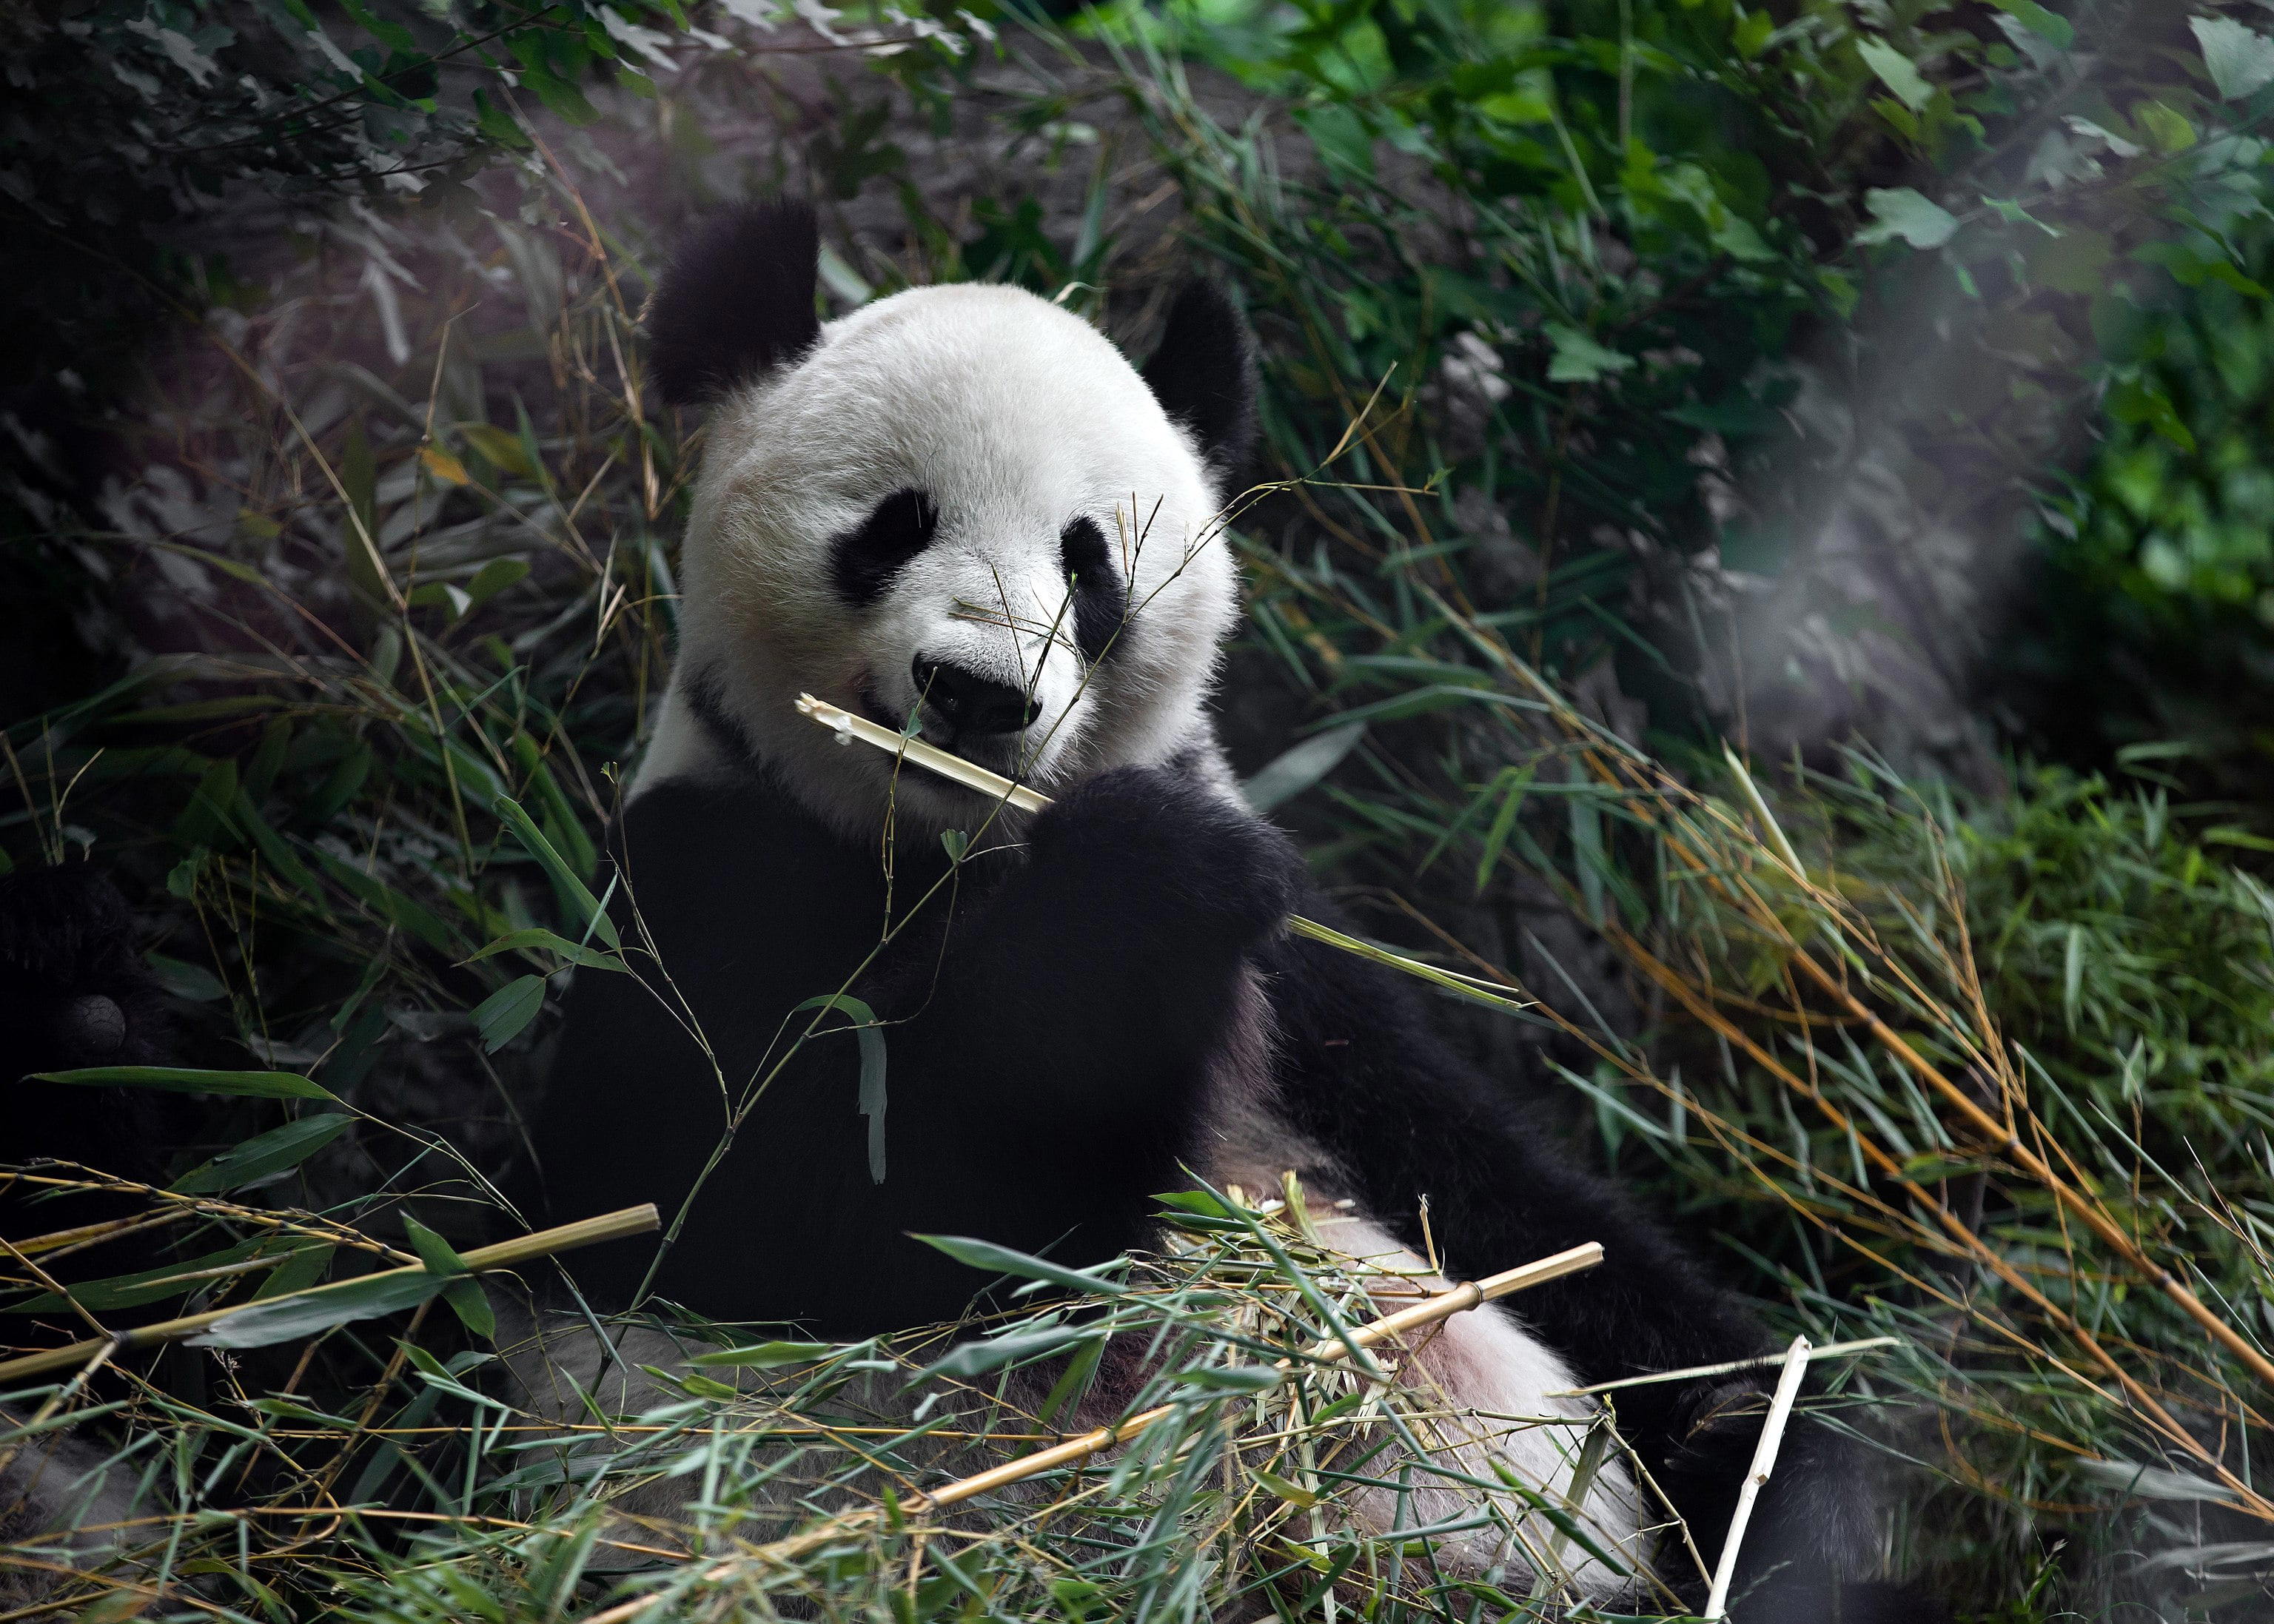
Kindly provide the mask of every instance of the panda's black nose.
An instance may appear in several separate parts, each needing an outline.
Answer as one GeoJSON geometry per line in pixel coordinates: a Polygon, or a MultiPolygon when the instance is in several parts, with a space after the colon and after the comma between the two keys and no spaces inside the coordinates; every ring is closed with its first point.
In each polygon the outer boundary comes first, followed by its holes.
{"type": "Polygon", "coordinates": [[[917,656],[912,663],[912,673],[919,693],[958,735],[986,735],[1016,733],[1034,723],[1041,708],[1020,689],[998,682],[958,666],[917,656]]]}

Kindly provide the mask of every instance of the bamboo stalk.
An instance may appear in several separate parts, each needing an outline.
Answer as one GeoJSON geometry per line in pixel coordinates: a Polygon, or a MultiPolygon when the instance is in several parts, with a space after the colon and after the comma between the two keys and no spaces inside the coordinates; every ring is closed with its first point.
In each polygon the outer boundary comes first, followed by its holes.
{"type": "MultiPolygon", "coordinates": [[[[809,694],[801,694],[795,703],[798,712],[833,733],[842,743],[858,740],[988,796],[1032,814],[1051,807],[1052,799],[925,741],[904,734],[809,694]]],[[[1495,1006],[1521,1011],[1534,1007],[1535,1001],[1512,998],[1493,982],[1412,959],[1296,914],[1286,921],[1293,933],[1495,1006]]]]}
{"type": "Polygon", "coordinates": [[[1707,1621],[1720,1620],[1727,1617],[1727,1604],[1743,1537],[1759,1492],[1772,1476],[1782,1438],[1808,1363],[1811,1345],[1806,1336],[1796,1336],[1784,1358],[1783,1368],[1747,1475],[1743,1482],[1723,1545],[1703,1616],[1707,1621]]]}
{"type": "MultiPolygon", "coordinates": [[[[655,1230],[660,1226],[659,1211],[651,1202],[584,1220],[470,1251],[462,1256],[471,1274],[508,1268],[538,1258],[655,1230]]],[[[83,1364],[107,1348],[120,1352],[167,1343],[192,1335],[255,1304],[241,1304],[118,1332],[114,1338],[92,1338],[58,1349],[0,1362],[0,1383],[83,1364]]],[[[261,1301],[260,1306],[328,1295],[389,1276],[427,1273],[422,1263],[326,1283],[261,1301]]]]}
{"type": "MultiPolygon", "coordinates": [[[[1593,1267],[1603,1259],[1602,1245],[1591,1242],[1484,1279],[1466,1283],[1353,1329],[1347,1337],[1324,1338],[1304,1350],[1300,1358],[1315,1363],[1346,1360],[1353,1347],[1365,1348],[1435,1323],[1491,1301],[1593,1267]]],[[[1078,1463],[1133,1437],[1176,1412],[1177,1405],[1162,1405],[927,1492],[920,1491],[898,1503],[903,1514],[920,1514],[950,1507],[1050,1470],[1078,1463]]],[[[884,1509],[874,1506],[843,1514],[804,1532],[762,1545],[722,1562],[700,1575],[704,1583],[719,1583],[744,1565],[788,1560],[882,1519],[884,1509]]],[[[655,1592],[587,1616],[582,1624],[622,1624],[668,1598],[655,1592]]],[[[1284,1372],[1295,1367],[1295,1358],[1279,1359],[1272,1368],[1284,1372]]]]}

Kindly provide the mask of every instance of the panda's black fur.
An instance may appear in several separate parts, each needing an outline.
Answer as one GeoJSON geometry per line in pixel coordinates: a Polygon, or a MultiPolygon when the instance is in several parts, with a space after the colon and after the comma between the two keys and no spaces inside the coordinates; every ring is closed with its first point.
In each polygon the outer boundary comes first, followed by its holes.
{"type": "MultiPolygon", "coordinates": [[[[1210,1140],[1261,1120],[1305,1183],[1352,1200],[1411,1247],[1430,1236],[1453,1274],[1475,1277],[1591,1239],[1606,1248],[1601,1267],[1526,1295],[1520,1318],[1585,1383],[1764,1355],[1772,1342],[1750,1309],[1557,1135],[1548,1101],[1468,1066],[1440,1039],[1410,982],[1282,929],[1289,912],[1335,920],[1286,839],[1228,795],[1212,737],[1150,764],[1113,766],[1074,781],[1027,827],[998,826],[957,870],[920,818],[887,847],[800,791],[812,757],[786,760],[748,718],[794,695],[741,692],[709,649],[682,646],[683,698],[711,768],[641,786],[615,831],[624,933],[657,948],[668,979],[580,972],[535,1140],[544,1183],[561,1218],[653,1199],[668,1212],[702,1186],[651,1276],[654,1244],[631,1241],[576,1259],[575,1275],[602,1305],[621,1307],[641,1286],[719,1318],[787,1322],[843,1339],[957,1316],[986,1282],[909,1235],[967,1234],[1084,1266],[1146,1243],[1153,1198],[1209,1160],[1210,1140]],[[887,1024],[886,1177],[872,1180],[846,1019],[796,1006],[846,985],[887,1024]],[[823,1032],[779,1064],[714,1166],[726,1106],[818,1019],[823,1032]]],[[[712,223],[674,263],[651,308],[662,381],[676,400],[715,400],[816,355],[811,216],[779,204],[712,223]]],[[[1740,1618],[1829,1618],[1833,1584],[1872,1568],[1881,1536],[1863,1460],[1827,1427],[1796,1425],[1746,1542],[1749,1571],[1777,1574],[1740,1618]]],[[[1619,1424],[1712,1560],[1755,1441],[1772,1372],[1631,1387],[1618,1395],[1619,1424]]],[[[1244,464],[1254,425],[1254,369],[1246,327],[1223,294],[1199,283],[1179,298],[1144,383],[1220,484],[1244,464]]],[[[1849,1584],[1841,1617],[1925,1618],[1917,1603],[1849,1584]]],[[[764,415],[746,406],[732,433],[764,436],[764,415]]]]}

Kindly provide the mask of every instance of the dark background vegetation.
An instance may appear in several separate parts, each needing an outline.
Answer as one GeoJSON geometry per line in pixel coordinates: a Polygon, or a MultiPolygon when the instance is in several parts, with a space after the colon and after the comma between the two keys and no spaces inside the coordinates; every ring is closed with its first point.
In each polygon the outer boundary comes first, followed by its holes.
{"type": "MultiPolygon", "coordinates": [[[[576,929],[606,821],[670,655],[673,549],[700,436],[644,394],[637,314],[664,245],[705,207],[785,189],[821,202],[832,312],[907,284],[987,277],[1064,297],[1137,351],[1177,280],[1200,267],[1239,290],[1265,350],[1265,492],[1236,526],[1251,593],[1221,710],[1253,800],[1291,828],[1381,939],[1521,984],[1561,1022],[1445,1009],[1480,1054],[1569,1082],[1575,1132],[1690,1222],[1785,1324],[1827,1337],[1901,1334],[1906,1353],[1863,1364],[1834,1416],[1881,1440],[1908,1507],[1891,1549],[1979,1619],[2265,1617],[2274,1535],[2251,1484],[2264,1389],[2158,1289],[1793,968],[1808,944],[1879,976],[1864,996],[1946,1070],[2021,1106],[2076,1190],[2252,1343],[2264,1340],[2274,1088],[2274,397],[2272,17],[2256,4],[1788,0],[1179,0],[1050,20],[998,8],[638,4],[112,0],[6,13],[0,267],[14,304],[0,413],[8,444],[0,612],[6,862],[95,861],[125,891],[182,1016],[182,1064],[304,1073],[345,1108],[224,1098],[177,1171],[238,1146],[238,1164],[187,1186],[397,1235],[405,1205],[461,1245],[491,1233],[572,959],[530,931],[576,929]],[[1686,877],[1661,782],[1607,770],[1596,728],[1624,740],[1745,826],[1767,914],[1686,877]],[[2124,1349],[2172,1419],[2091,1372],[2081,1337],[2124,1349]],[[1952,1253],[1929,1208],[1961,1215],[1986,1250],[1952,1253]]],[[[158,1389],[192,1411],[291,1378],[293,1349],[216,1379],[188,1352],[165,1356],[158,1389]]],[[[317,1380],[415,1407],[383,1337],[322,1342],[317,1380]]],[[[184,1257],[246,1233],[208,1214],[184,1257]]],[[[385,1486],[388,1444],[360,1456],[353,1485],[385,1486]]]]}

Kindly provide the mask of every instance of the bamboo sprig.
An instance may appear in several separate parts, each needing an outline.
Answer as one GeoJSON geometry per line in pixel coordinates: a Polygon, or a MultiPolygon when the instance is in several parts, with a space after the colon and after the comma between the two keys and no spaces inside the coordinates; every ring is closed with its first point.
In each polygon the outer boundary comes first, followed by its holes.
{"type": "MultiPolygon", "coordinates": [[[[2043,1188],[2263,1382],[2274,1387],[2274,1361],[2223,1318],[2022,1137],[2018,1124],[2000,1121],[1895,1030],[1791,933],[1773,903],[1709,851],[1711,834],[1680,817],[1662,820],[1642,804],[1637,818],[1658,828],[1671,853],[1788,951],[1796,967],[1878,1041],[1890,1056],[1957,1111],[1973,1131],[2043,1188]]],[[[1809,899],[1871,947],[1873,962],[1902,978],[1915,993],[1922,993],[1843,900],[1825,891],[1809,876],[1743,764],[1730,752],[1727,758],[1761,831],[1755,836],[1726,812],[1675,782],[1622,741],[1590,723],[1536,670],[1431,591],[1435,605],[1480,650],[1537,697],[1562,727],[1585,747],[1590,770],[1607,786],[1646,790],[1676,806],[1690,806],[1739,839],[1757,846],[1809,899]]]]}
{"type": "MultiPolygon", "coordinates": [[[[238,1304],[86,1340],[54,1350],[0,1362],[0,1383],[84,1364],[97,1357],[158,1345],[188,1337],[246,1309],[324,1297],[390,1277],[429,1273],[422,1263],[325,1283],[252,1304],[238,1304]]],[[[657,1208],[651,1202],[538,1231],[463,1253],[470,1275],[508,1268],[535,1259],[652,1231],[660,1225],[657,1208]]]]}
{"type": "MultiPolygon", "coordinates": [[[[1039,813],[1054,804],[1049,797],[925,741],[904,734],[809,694],[801,694],[795,703],[799,712],[847,742],[856,739],[987,796],[1028,813],[1039,813]]],[[[1536,1001],[1510,997],[1505,989],[1490,981],[1412,959],[1297,914],[1286,921],[1291,932],[1484,1003],[1517,1011],[1533,1009],[1536,1001]]]]}
{"type": "MultiPolygon", "coordinates": [[[[1276,1361],[1269,1369],[1286,1373],[1301,1362],[1317,1364],[1346,1360],[1352,1352],[1432,1325],[1496,1299],[1597,1267],[1605,1256],[1600,1243],[1589,1242],[1510,1270],[1461,1285],[1337,1336],[1313,1342],[1296,1356],[1276,1361]]],[[[1180,1406],[1168,1403],[933,1490],[914,1493],[897,1502],[901,1515],[918,1515],[945,1508],[1043,1473],[1079,1463],[1132,1438],[1175,1414],[1180,1406]]],[[[807,1530],[728,1558],[701,1575],[702,1583],[719,1583],[745,1568],[786,1563],[885,1518],[885,1507],[867,1507],[838,1515],[807,1530]]],[[[582,1624],[623,1624],[670,1598],[659,1590],[587,1616],[582,1624]]]]}

